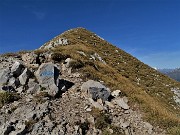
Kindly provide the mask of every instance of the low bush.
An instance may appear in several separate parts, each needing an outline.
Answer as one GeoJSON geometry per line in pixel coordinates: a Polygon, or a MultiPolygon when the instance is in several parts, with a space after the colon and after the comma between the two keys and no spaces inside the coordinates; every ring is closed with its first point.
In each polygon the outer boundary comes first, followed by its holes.
{"type": "Polygon", "coordinates": [[[0,95],[0,107],[1,107],[5,104],[10,103],[14,101],[17,101],[20,97],[17,93],[5,92],[1,92],[0,95]]]}
{"type": "Polygon", "coordinates": [[[70,56],[66,54],[62,54],[61,52],[56,52],[52,54],[51,59],[55,61],[60,62],[70,57],[70,56]]]}
{"type": "Polygon", "coordinates": [[[42,103],[46,101],[44,98],[47,98],[45,97],[50,98],[52,97],[47,93],[49,92],[42,91],[41,92],[35,95],[34,97],[34,101],[38,103],[42,103]]]}

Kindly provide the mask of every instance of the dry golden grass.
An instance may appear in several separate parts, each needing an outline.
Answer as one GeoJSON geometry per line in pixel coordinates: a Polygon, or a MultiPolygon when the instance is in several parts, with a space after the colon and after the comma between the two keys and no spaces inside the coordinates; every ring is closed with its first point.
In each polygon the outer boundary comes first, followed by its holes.
{"type": "Polygon", "coordinates": [[[132,56],[120,49],[101,39],[92,33],[84,29],[76,29],[66,32],[52,40],[56,40],[58,38],[67,38],[70,45],[56,47],[52,52],[61,54],[72,58],[75,60],[83,62],[83,66],[78,70],[83,74],[82,78],[85,80],[91,79],[104,81],[104,84],[113,90],[120,89],[123,93],[129,97],[131,106],[138,104],[139,108],[144,113],[144,118],[150,122],[154,125],[158,125],[165,129],[172,134],[179,133],[180,125],[180,108],[176,107],[175,109],[174,106],[176,105],[172,97],[174,95],[170,90],[170,88],[176,87],[180,88],[180,83],[177,82],[158,72],[152,68],[136,59],[136,58],[132,56]],[[98,60],[94,61],[89,59],[91,55],[95,53],[98,53],[107,64],[106,65],[99,61],[98,60]],[[86,57],[76,52],[79,51],[83,51],[86,55],[86,57]],[[140,79],[139,83],[137,78],[140,79]]]}

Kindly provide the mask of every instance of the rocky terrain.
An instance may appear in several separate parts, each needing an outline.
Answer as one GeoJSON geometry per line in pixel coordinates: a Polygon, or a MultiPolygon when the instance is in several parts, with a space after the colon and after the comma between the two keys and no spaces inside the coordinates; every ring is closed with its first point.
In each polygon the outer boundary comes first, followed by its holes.
{"type": "MultiPolygon", "coordinates": [[[[161,87],[166,88],[163,93],[160,89],[156,90],[152,89],[150,85],[144,84],[143,77],[139,76],[132,78],[134,71],[125,69],[116,70],[117,66],[112,64],[117,64],[123,67],[122,63],[126,65],[129,63],[126,59],[133,59],[135,63],[139,62],[138,64],[141,68],[139,72],[145,69],[143,64],[138,61],[133,57],[127,54],[121,55],[121,50],[114,47],[109,49],[106,44],[111,47],[108,42],[94,34],[82,28],[77,28],[65,32],[46,43],[38,49],[33,51],[27,51],[9,54],[0,55],[0,135],[154,135],[179,134],[180,121],[179,114],[180,95],[179,84],[147,66],[153,75],[153,81],[161,80],[161,87]],[[99,46],[105,46],[109,52],[98,52],[99,46]],[[119,55],[120,61],[116,61],[116,56],[111,53],[112,50],[119,55]],[[131,78],[124,72],[131,72],[131,78]],[[150,92],[153,90],[155,96],[150,92]],[[110,60],[111,56],[114,59],[110,60]],[[164,96],[164,93],[169,94],[164,96]],[[115,61],[115,63],[109,63],[115,61]]],[[[151,76],[144,72],[143,76],[151,76]]]]}

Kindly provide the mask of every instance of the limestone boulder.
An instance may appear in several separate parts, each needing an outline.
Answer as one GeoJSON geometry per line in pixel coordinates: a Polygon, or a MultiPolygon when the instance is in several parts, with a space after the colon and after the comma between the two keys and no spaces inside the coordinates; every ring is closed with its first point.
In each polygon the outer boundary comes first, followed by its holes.
{"type": "Polygon", "coordinates": [[[11,73],[12,73],[14,77],[19,77],[20,74],[21,76],[22,71],[23,73],[24,67],[25,66],[21,65],[23,64],[17,61],[13,64],[13,65],[11,69],[11,73]]]}
{"type": "Polygon", "coordinates": [[[91,80],[88,81],[82,84],[84,85],[81,86],[81,90],[86,92],[90,95],[93,100],[102,99],[103,101],[107,101],[110,95],[110,90],[104,86],[104,85],[99,82],[91,80]]]}
{"type": "Polygon", "coordinates": [[[111,94],[113,97],[117,97],[120,96],[121,92],[120,90],[116,90],[111,93],[111,94]]]}
{"type": "Polygon", "coordinates": [[[0,70],[0,85],[2,85],[6,84],[10,76],[10,72],[9,68],[4,69],[0,70]]]}
{"type": "Polygon", "coordinates": [[[69,58],[68,57],[65,61],[65,67],[68,68],[69,68],[71,63],[72,63],[73,59],[69,58]]]}
{"type": "Polygon", "coordinates": [[[19,80],[22,85],[23,85],[27,84],[27,80],[28,82],[30,75],[31,77],[31,74],[30,69],[29,71],[26,67],[25,69],[21,75],[19,76],[19,80]]]}
{"type": "Polygon", "coordinates": [[[128,110],[130,108],[127,103],[127,98],[123,97],[124,98],[116,98],[113,102],[123,109],[126,110],[128,110]]]}
{"type": "Polygon", "coordinates": [[[54,95],[58,94],[59,90],[58,86],[59,82],[59,78],[58,80],[59,75],[59,71],[56,65],[52,63],[44,63],[40,65],[40,66],[35,74],[38,81],[41,86],[42,87],[46,89],[51,96],[56,96],[54,95]]]}
{"type": "Polygon", "coordinates": [[[18,78],[12,77],[11,77],[8,82],[8,85],[13,87],[16,88],[20,85],[20,82],[18,78]]]}

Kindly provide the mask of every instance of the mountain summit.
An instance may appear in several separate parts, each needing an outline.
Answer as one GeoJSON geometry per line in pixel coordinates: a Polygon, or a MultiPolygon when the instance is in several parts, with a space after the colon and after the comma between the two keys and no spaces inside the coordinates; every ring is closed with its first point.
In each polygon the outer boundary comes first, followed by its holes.
{"type": "Polygon", "coordinates": [[[1,64],[0,67],[0,114],[0,134],[5,135],[17,135],[22,134],[33,135],[35,134],[60,135],[119,135],[123,134],[128,135],[152,135],[179,134],[180,124],[180,83],[171,79],[145,64],[129,54],[106,41],[94,33],[82,28],[76,28],[67,31],[55,37],[51,40],[47,42],[38,49],[33,51],[25,51],[13,54],[5,54],[0,57],[1,64]]]}

